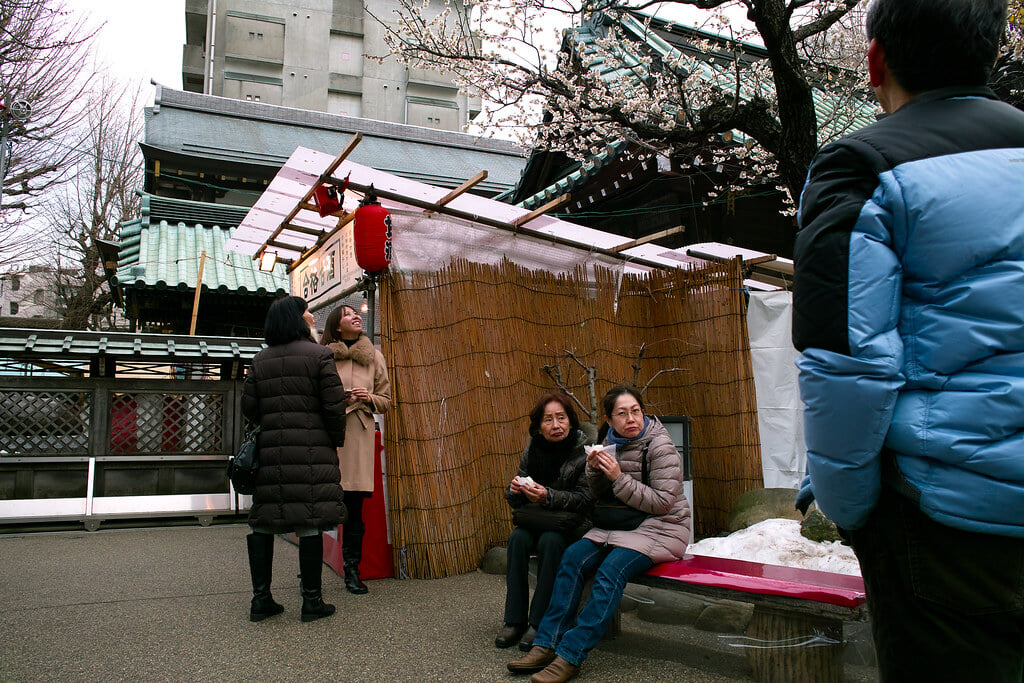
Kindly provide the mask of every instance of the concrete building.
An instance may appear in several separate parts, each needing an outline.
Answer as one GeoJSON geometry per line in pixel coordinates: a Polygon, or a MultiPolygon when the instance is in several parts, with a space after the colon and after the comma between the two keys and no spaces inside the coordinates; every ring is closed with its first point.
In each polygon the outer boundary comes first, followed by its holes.
{"type": "Polygon", "coordinates": [[[57,295],[58,278],[51,266],[33,265],[24,268],[13,270],[0,274],[0,316],[5,318],[33,319],[37,326],[50,327],[59,323],[60,316],[58,312],[57,295]]]}
{"type": "MultiPolygon", "coordinates": [[[[393,21],[393,0],[186,0],[186,44],[183,49],[182,78],[184,90],[242,100],[459,132],[480,110],[480,99],[460,92],[451,75],[407,67],[391,57],[384,41],[385,28],[378,20],[393,21]]],[[[425,14],[434,17],[447,6],[442,0],[431,0],[425,14]]],[[[450,2],[453,17],[469,12],[461,0],[450,2]]]]}

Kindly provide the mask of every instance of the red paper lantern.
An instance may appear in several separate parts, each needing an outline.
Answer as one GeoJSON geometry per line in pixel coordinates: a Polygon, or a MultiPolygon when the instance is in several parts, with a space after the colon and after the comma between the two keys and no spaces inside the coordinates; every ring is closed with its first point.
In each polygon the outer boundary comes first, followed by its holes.
{"type": "Polygon", "coordinates": [[[391,245],[392,231],[390,213],[377,202],[371,188],[363,203],[356,209],[354,219],[354,246],[356,261],[363,270],[369,273],[376,273],[387,268],[391,260],[391,245]]]}

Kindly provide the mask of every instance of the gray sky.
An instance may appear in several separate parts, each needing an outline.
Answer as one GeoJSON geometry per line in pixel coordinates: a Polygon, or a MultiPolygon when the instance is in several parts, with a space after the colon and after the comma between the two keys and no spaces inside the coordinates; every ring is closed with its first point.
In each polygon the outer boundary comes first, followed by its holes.
{"type": "Polygon", "coordinates": [[[68,9],[88,17],[89,25],[96,26],[106,22],[96,41],[97,57],[108,66],[112,74],[120,79],[142,84],[142,93],[145,100],[151,103],[154,89],[149,83],[151,79],[172,88],[181,89],[181,68],[182,50],[185,40],[184,0],[64,0],[68,9]]]}

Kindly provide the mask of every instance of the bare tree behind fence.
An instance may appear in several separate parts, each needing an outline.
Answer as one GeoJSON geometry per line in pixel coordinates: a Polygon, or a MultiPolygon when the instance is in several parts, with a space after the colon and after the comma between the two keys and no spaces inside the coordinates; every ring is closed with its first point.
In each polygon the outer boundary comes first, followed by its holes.
{"type": "Polygon", "coordinates": [[[489,547],[504,543],[512,526],[504,493],[527,439],[528,412],[539,394],[562,386],[579,401],[582,421],[600,407],[592,405],[615,383],[638,384],[652,414],[691,416],[697,537],[724,530],[728,511],[738,495],[762,484],[760,451],[741,271],[738,263],[634,275],[595,266],[561,274],[531,271],[508,262],[495,266],[458,261],[441,270],[427,273],[393,273],[382,282],[381,346],[389,365],[395,403],[386,420],[387,481],[396,566],[411,578],[436,578],[473,570],[489,547]]]}

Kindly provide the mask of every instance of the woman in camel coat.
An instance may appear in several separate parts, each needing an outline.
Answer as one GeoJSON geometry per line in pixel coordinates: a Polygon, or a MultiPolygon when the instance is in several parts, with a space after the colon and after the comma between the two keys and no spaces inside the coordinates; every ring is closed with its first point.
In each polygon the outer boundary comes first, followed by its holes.
{"type": "Polygon", "coordinates": [[[332,312],[326,320],[321,342],[333,351],[337,372],[346,390],[350,391],[348,397],[345,446],[338,450],[345,504],[348,511],[348,519],[342,527],[342,549],[346,590],[356,595],[369,591],[359,577],[358,571],[365,528],[362,519],[363,502],[374,490],[375,425],[373,413],[385,413],[391,407],[391,391],[384,358],[362,331],[362,319],[360,313],[350,306],[344,305],[332,312]]]}

